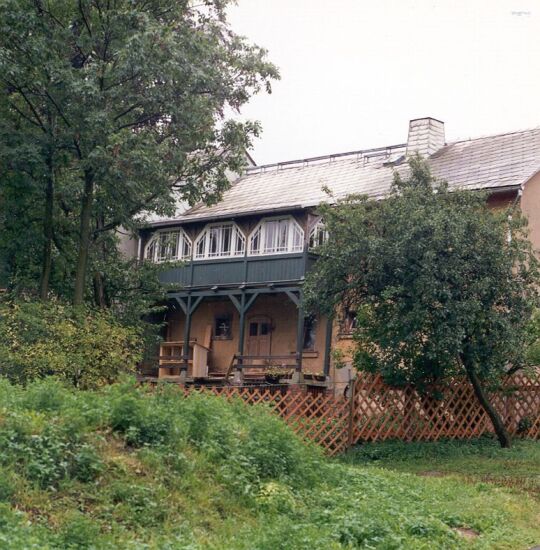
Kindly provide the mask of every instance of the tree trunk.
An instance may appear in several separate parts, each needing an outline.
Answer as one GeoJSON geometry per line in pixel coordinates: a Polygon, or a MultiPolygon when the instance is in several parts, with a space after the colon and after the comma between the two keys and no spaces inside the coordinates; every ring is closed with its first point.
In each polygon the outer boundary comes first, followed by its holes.
{"type": "Polygon", "coordinates": [[[47,117],[48,123],[48,140],[45,153],[46,171],[45,194],[44,216],[43,223],[43,234],[44,238],[42,262],[42,267],[40,279],[40,297],[44,302],[48,299],[50,279],[52,268],[53,218],[55,184],[55,164],[54,160],[56,129],[56,117],[49,112],[47,117]]]}
{"type": "Polygon", "coordinates": [[[93,277],[94,300],[97,307],[104,309],[109,306],[107,298],[104,279],[103,274],[98,271],[95,271],[93,277]]]}
{"type": "Polygon", "coordinates": [[[80,232],[78,256],[77,260],[75,280],[73,300],[73,304],[77,306],[83,304],[90,242],[91,227],[90,226],[93,202],[94,184],[93,173],[89,170],[85,170],[85,183],[83,196],[81,205],[80,222],[80,232]]]}
{"type": "Polygon", "coordinates": [[[43,227],[44,241],[43,249],[42,268],[40,280],[40,298],[45,302],[48,298],[50,278],[52,267],[52,252],[53,230],[53,216],[54,194],[54,168],[51,153],[47,159],[47,178],[45,190],[45,207],[43,227]]]}
{"type": "Polygon", "coordinates": [[[474,369],[474,365],[468,365],[464,360],[463,362],[464,366],[468,377],[473,387],[474,392],[480,404],[489,416],[501,447],[506,448],[511,448],[511,438],[501,418],[496,410],[490,402],[478,376],[474,369]]]}

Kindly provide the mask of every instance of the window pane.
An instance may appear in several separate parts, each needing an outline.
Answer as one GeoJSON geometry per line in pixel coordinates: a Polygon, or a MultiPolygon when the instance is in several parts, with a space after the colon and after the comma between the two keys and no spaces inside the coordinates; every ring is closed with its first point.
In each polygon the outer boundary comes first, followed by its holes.
{"type": "Polygon", "coordinates": [[[214,336],[218,338],[231,338],[231,318],[228,316],[219,316],[215,318],[215,323],[214,336]]]}
{"type": "Polygon", "coordinates": [[[205,253],[205,251],[206,235],[204,233],[200,239],[197,244],[196,255],[196,257],[204,257],[205,253]]]}
{"type": "Polygon", "coordinates": [[[235,247],[233,251],[236,255],[242,255],[244,252],[245,248],[245,239],[241,232],[235,227],[234,230],[234,238],[236,242],[235,243],[235,247]]]}
{"type": "Polygon", "coordinates": [[[156,241],[156,240],[155,236],[151,241],[150,245],[148,246],[146,254],[146,258],[152,261],[155,261],[156,241]]]}
{"type": "Polygon", "coordinates": [[[223,226],[220,228],[222,231],[222,237],[220,253],[223,255],[230,255],[231,251],[231,238],[232,226],[223,226]]]}
{"type": "Polygon", "coordinates": [[[279,226],[278,243],[277,241],[276,251],[286,251],[288,248],[288,238],[289,220],[282,220],[278,222],[279,226]]]}
{"type": "Polygon", "coordinates": [[[252,234],[250,238],[250,243],[249,252],[254,255],[259,254],[271,254],[302,251],[303,247],[303,231],[292,218],[275,220],[264,220],[252,234]]]}
{"type": "Polygon", "coordinates": [[[260,226],[252,236],[251,239],[251,253],[255,254],[259,254],[260,252],[260,240],[261,228],[260,226]]]}
{"type": "Polygon", "coordinates": [[[178,248],[180,236],[180,233],[176,232],[172,234],[171,233],[171,238],[169,244],[168,252],[168,256],[173,260],[177,260],[178,258],[178,248]]]}
{"type": "Polygon", "coordinates": [[[277,239],[277,231],[276,222],[273,221],[269,222],[265,222],[264,227],[265,233],[264,252],[268,253],[274,251],[275,247],[275,242],[277,239]]]}
{"type": "Polygon", "coordinates": [[[252,336],[257,336],[258,332],[258,323],[254,322],[249,324],[249,335],[252,336]]]}
{"type": "Polygon", "coordinates": [[[261,323],[260,328],[260,334],[263,335],[268,335],[270,331],[270,327],[268,323],[261,323]]]}
{"type": "Polygon", "coordinates": [[[303,247],[303,235],[299,227],[294,223],[292,223],[293,236],[292,251],[301,251],[303,247]]]}
{"type": "Polygon", "coordinates": [[[312,315],[305,317],[304,323],[304,327],[303,350],[315,350],[316,326],[316,318],[312,315]]]}
{"type": "Polygon", "coordinates": [[[186,239],[184,235],[182,235],[181,246],[181,258],[186,258],[190,256],[191,252],[191,247],[189,242],[187,238],[186,239]]]}
{"type": "Polygon", "coordinates": [[[208,256],[216,256],[218,253],[219,230],[220,229],[214,227],[209,229],[209,237],[208,256]]]}

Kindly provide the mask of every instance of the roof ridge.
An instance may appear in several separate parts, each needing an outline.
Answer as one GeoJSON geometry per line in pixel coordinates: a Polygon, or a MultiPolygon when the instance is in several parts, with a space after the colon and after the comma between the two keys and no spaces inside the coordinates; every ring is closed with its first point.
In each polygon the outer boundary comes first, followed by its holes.
{"type": "Polygon", "coordinates": [[[246,169],[245,175],[260,173],[270,168],[293,167],[293,165],[300,164],[305,165],[314,162],[337,159],[349,156],[357,156],[372,153],[380,153],[381,157],[385,152],[397,149],[405,148],[407,144],[402,142],[401,144],[397,144],[370,148],[350,151],[297,159],[254,166],[246,169]]]}
{"type": "Polygon", "coordinates": [[[504,132],[492,134],[487,134],[475,137],[463,138],[447,142],[445,146],[454,145],[454,144],[485,139],[500,137],[510,135],[518,134],[522,134],[527,132],[540,131],[540,125],[536,126],[517,130],[504,132]]]}

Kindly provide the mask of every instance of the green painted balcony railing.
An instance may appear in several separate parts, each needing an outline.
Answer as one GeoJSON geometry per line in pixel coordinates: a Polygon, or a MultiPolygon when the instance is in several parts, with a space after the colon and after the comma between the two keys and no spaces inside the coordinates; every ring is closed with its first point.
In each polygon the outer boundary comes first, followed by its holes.
{"type": "Polygon", "coordinates": [[[293,254],[251,257],[227,258],[211,260],[193,261],[181,266],[166,270],[159,275],[162,283],[185,288],[210,287],[216,285],[254,284],[292,282],[301,280],[314,262],[315,255],[293,254]]]}

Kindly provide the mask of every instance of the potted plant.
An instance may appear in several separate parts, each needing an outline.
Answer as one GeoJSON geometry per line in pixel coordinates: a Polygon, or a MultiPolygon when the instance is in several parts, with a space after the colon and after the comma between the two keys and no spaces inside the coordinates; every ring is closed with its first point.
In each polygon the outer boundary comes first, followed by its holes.
{"type": "Polygon", "coordinates": [[[283,375],[284,374],[283,369],[280,368],[275,366],[272,366],[266,370],[265,373],[265,378],[266,382],[270,383],[275,384],[279,383],[280,379],[283,375]]]}

